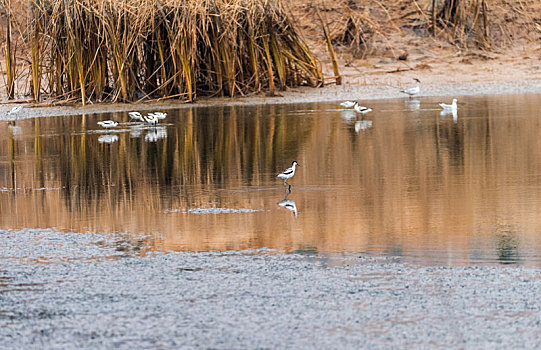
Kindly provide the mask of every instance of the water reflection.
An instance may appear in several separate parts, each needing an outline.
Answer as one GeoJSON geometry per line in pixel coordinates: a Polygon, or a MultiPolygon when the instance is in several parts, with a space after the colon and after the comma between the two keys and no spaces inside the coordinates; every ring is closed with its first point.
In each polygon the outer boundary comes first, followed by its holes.
{"type": "Polygon", "coordinates": [[[18,120],[16,126],[21,129],[16,138],[8,122],[0,123],[0,228],[54,227],[60,230],[109,232],[118,231],[139,234],[152,233],[147,240],[156,248],[190,250],[220,250],[268,247],[286,251],[313,247],[319,251],[361,251],[430,260],[467,262],[476,260],[507,261],[541,265],[541,219],[538,214],[541,204],[541,122],[538,117],[539,95],[522,96],[462,98],[461,118],[440,117],[436,99],[422,99],[423,108],[413,113],[404,106],[404,99],[370,103],[376,112],[367,119],[336,108],[336,103],[322,104],[184,109],[169,113],[168,124],[151,127],[132,123],[126,113],[97,116],[75,116],[18,120]],[[304,165],[292,180],[292,194],[287,193],[276,176],[294,158],[304,165]],[[105,132],[96,126],[97,119],[119,120],[118,130],[105,132]],[[493,227],[503,218],[514,224],[512,234],[500,232],[493,227]]]}
{"type": "Polygon", "coordinates": [[[358,113],[351,109],[349,110],[345,110],[341,111],[341,116],[346,122],[350,123],[355,122],[356,118],[357,120],[358,113]]]}
{"type": "Polygon", "coordinates": [[[495,235],[496,245],[496,249],[498,261],[503,264],[517,264],[520,260],[519,245],[519,241],[516,235],[516,228],[512,226],[508,225],[499,225],[496,229],[495,235]]]}
{"type": "Polygon", "coordinates": [[[119,139],[118,135],[115,135],[108,134],[104,135],[100,135],[98,139],[98,142],[101,143],[113,143],[118,141],[119,139]]]}
{"type": "Polygon", "coordinates": [[[10,132],[12,136],[16,138],[21,136],[22,134],[22,130],[20,126],[15,125],[15,122],[10,122],[8,126],[10,132]]]}
{"type": "Polygon", "coordinates": [[[288,195],[291,193],[290,189],[285,191],[284,190],[285,195],[284,199],[277,203],[279,206],[293,212],[293,214],[296,218],[298,216],[298,212],[297,207],[295,201],[288,199],[288,195]]]}
{"type": "Polygon", "coordinates": [[[358,133],[362,131],[366,131],[367,129],[372,127],[372,121],[370,120],[362,120],[355,122],[355,132],[358,133]]]}
{"type": "Polygon", "coordinates": [[[453,121],[455,123],[457,123],[458,119],[458,111],[455,109],[445,109],[441,111],[440,114],[441,117],[444,117],[448,115],[452,115],[453,121]]]}
{"type": "Polygon", "coordinates": [[[156,142],[161,139],[163,139],[167,137],[167,130],[165,126],[158,126],[160,127],[155,127],[147,131],[145,135],[145,141],[148,142],[156,142]]]}
{"type": "Polygon", "coordinates": [[[408,110],[412,111],[416,111],[420,109],[421,108],[421,104],[420,100],[413,98],[409,98],[404,100],[405,105],[408,110]]]}

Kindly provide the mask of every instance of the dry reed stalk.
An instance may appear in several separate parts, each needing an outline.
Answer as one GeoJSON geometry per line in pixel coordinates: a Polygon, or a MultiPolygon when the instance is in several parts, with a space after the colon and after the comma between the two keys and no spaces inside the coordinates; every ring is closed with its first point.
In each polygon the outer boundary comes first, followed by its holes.
{"type": "Polygon", "coordinates": [[[40,60],[41,56],[41,46],[42,42],[41,37],[42,28],[40,16],[43,10],[39,9],[40,4],[37,0],[30,3],[31,29],[31,36],[30,40],[31,52],[31,86],[34,99],[35,102],[39,102],[40,98],[42,73],[41,75],[41,64],[40,60]]]}
{"type": "Polygon", "coordinates": [[[15,55],[12,49],[11,45],[12,41],[11,36],[11,1],[7,0],[4,4],[6,8],[7,15],[6,32],[5,55],[6,64],[7,86],[7,95],[8,99],[14,99],[15,91],[15,55]]]}
{"type": "Polygon", "coordinates": [[[331,57],[333,67],[333,71],[336,83],[336,85],[341,85],[342,81],[342,78],[339,71],[339,67],[335,52],[332,43],[327,26],[318,8],[316,8],[318,17],[319,17],[325,38],[326,43],[331,57]]]}

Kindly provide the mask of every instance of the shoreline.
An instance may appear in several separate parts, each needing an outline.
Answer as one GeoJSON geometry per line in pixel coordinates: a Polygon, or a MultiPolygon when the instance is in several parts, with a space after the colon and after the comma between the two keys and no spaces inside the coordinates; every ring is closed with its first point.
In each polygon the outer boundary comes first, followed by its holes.
{"type": "MultiPolygon", "coordinates": [[[[94,114],[124,112],[136,110],[144,112],[158,109],[162,110],[222,106],[249,106],[265,104],[284,104],[329,102],[347,100],[355,100],[364,101],[403,98],[409,98],[398,90],[404,87],[397,84],[354,84],[349,81],[340,86],[332,85],[321,88],[302,87],[280,91],[278,96],[272,97],[257,95],[245,97],[227,98],[202,98],[193,103],[188,103],[181,101],[148,102],[134,103],[114,103],[92,104],[84,106],[42,106],[30,103],[0,103],[0,121],[9,121],[41,117],[94,114]],[[7,114],[16,104],[25,107],[14,117],[7,114]]],[[[541,79],[534,79],[530,80],[502,81],[501,80],[453,83],[439,83],[431,82],[421,85],[421,91],[416,97],[500,95],[525,94],[536,94],[541,93],[541,79]]]]}

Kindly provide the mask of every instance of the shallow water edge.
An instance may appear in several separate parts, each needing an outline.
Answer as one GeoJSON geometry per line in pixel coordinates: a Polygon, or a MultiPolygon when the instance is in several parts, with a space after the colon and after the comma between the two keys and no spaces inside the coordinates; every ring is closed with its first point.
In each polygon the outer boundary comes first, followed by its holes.
{"type": "MultiPolygon", "coordinates": [[[[263,95],[253,95],[244,97],[226,98],[202,98],[193,103],[187,103],[183,101],[165,101],[142,103],[91,104],[86,106],[44,106],[32,104],[22,104],[26,107],[16,115],[18,119],[52,116],[62,116],[120,112],[136,110],[143,111],[158,109],[164,110],[216,106],[249,106],[263,104],[286,104],[339,101],[344,100],[360,100],[364,101],[405,98],[398,86],[378,85],[364,85],[352,83],[346,83],[340,86],[331,85],[320,88],[301,87],[280,92],[278,96],[270,97],[263,95]]],[[[523,81],[493,81],[427,84],[423,84],[421,92],[417,97],[457,96],[499,95],[541,93],[541,79],[523,81]]],[[[14,117],[6,114],[14,105],[1,100],[0,107],[0,120],[12,120],[14,117]]]]}

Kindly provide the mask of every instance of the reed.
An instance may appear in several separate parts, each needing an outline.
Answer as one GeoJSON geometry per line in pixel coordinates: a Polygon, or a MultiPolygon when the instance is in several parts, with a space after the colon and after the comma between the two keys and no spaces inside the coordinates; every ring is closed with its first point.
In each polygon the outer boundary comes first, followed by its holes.
{"type": "MultiPolygon", "coordinates": [[[[202,95],[220,95],[229,96],[266,91],[274,92],[276,83],[282,89],[299,85],[320,86],[324,81],[319,63],[295,28],[294,24],[279,0],[72,0],[10,0],[7,4],[8,12],[16,12],[20,23],[30,23],[20,30],[24,43],[21,55],[28,56],[30,64],[31,90],[35,99],[40,100],[40,92],[55,100],[79,100],[84,104],[90,101],[137,101],[143,99],[179,98],[190,102],[202,95]]],[[[5,44],[8,52],[10,40],[5,44]]],[[[13,55],[6,54],[6,61],[13,55]]],[[[8,17],[8,40],[10,34],[8,17]]]]}
{"type": "Polygon", "coordinates": [[[477,46],[485,48],[490,47],[490,41],[488,26],[489,21],[488,6],[485,0],[444,0],[439,11],[437,11],[437,3],[433,0],[432,7],[433,16],[438,20],[433,20],[433,32],[435,31],[438,24],[445,29],[451,34],[451,39],[456,42],[466,44],[472,37],[477,46]]]}
{"type": "Polygon", "coordinates": [[[12,48],[12,41],[11,37],[12,27],[12,23],[10,7],[10,0],[6,0],[3,4],[5,8],[6,12],[6,30],[5,53],[6,75],[6,90],[8,99],[13,99],[15,92],[15,57],[14,51],[12,48]]]}

